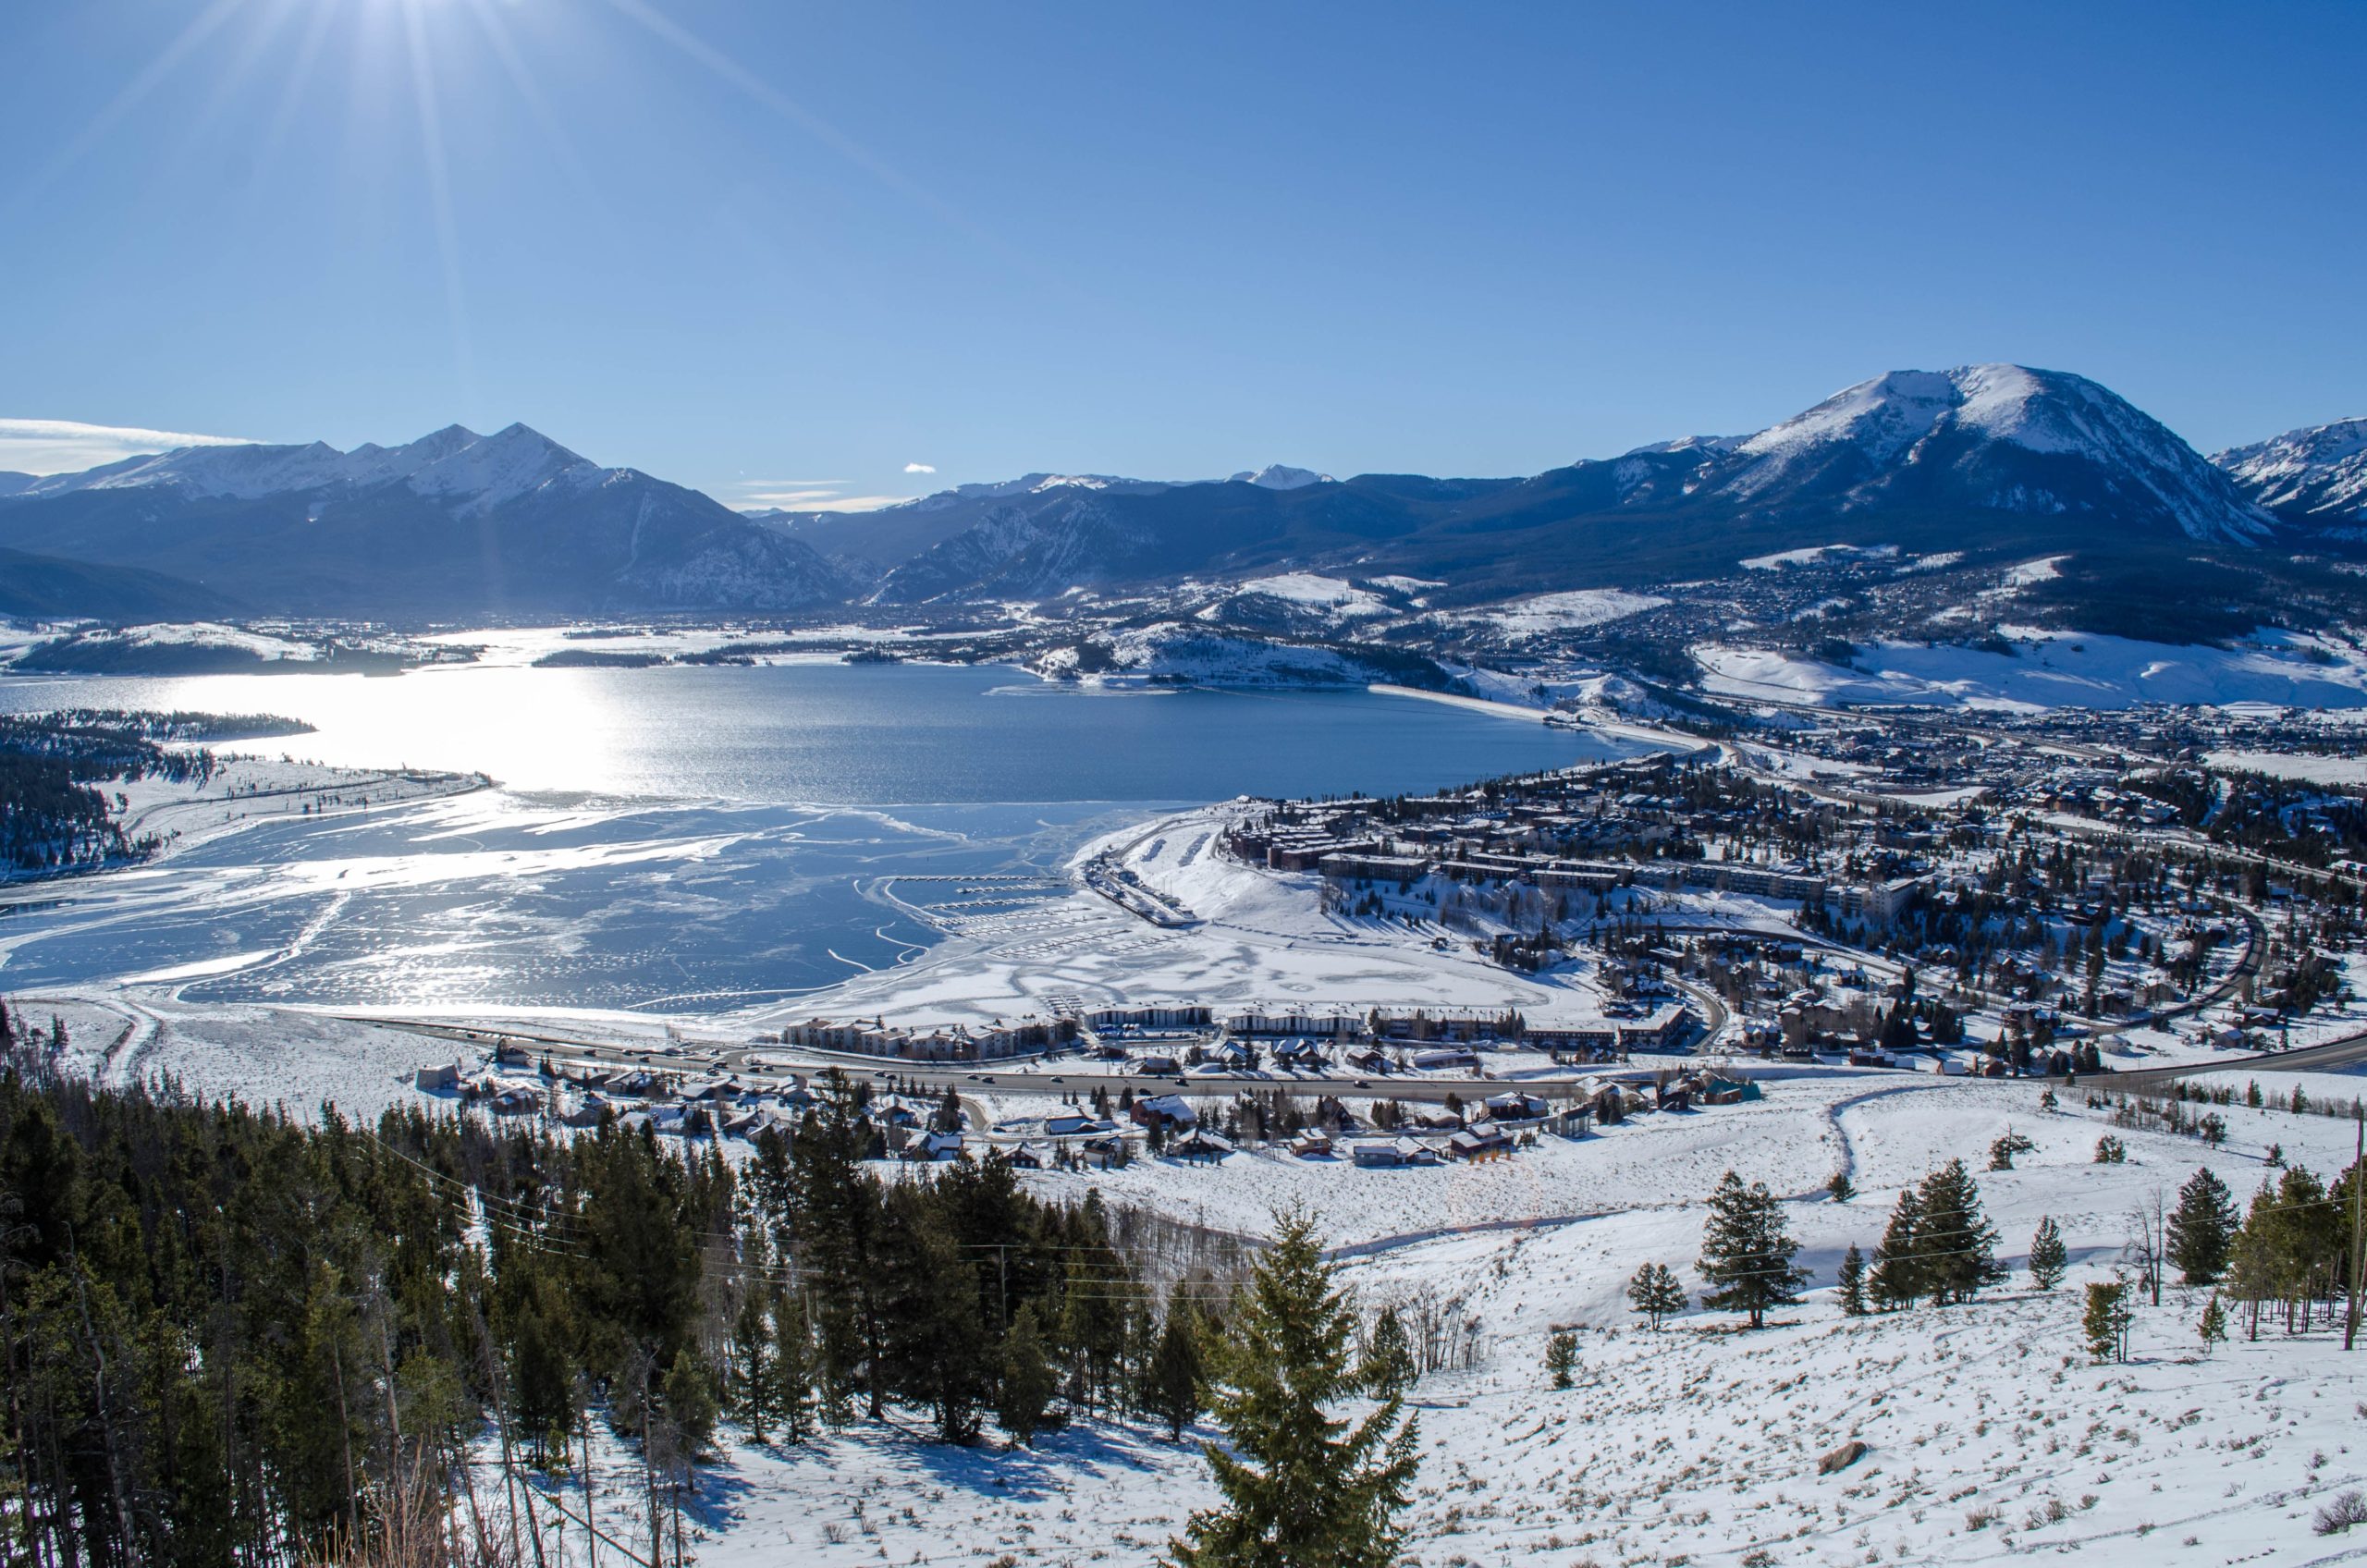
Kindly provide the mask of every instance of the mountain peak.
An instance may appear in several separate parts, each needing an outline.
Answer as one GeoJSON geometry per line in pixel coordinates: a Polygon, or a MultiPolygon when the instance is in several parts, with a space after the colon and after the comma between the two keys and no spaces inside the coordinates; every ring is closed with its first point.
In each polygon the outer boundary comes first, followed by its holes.
{"type": "Polygon", "coordinates": [[[2296,429],[2257,443],[2217,453],[2210,459],[2256,503],[2291,520],[2314,521],[2367,522],[2367,416],[2296,429]]]}
{"type": "Polygon", "coordinates": [[[1331,476],[1308,470],[1276,463],[1256,471],[1245,471],[1230,475],[1228,483],[1245,483],[1268,489],[1291,490],[1319,484],[1334,483],[1331,476]]]}
{"type": "MultiPolygon", "coordinates": [[[[591,482],[606,471],[521,423],[514,423],[490,435],[467,442],[411,472],[408,485],[420,495],[459,499],[462,514],[482,513],[562,479],[591,482]]],[[[455,425],[452,432],[469,434],[455,425]]]]}
{"type": "Polygon", "coordinates": [[[1724,493],[1757,506],[1856,508],[1912,493],[1985,508],[2024,512],[2099,511],[2165,518],[2191,538],[2251,544],[2266,534],[2274,521],[2173,433],[2105,387],[2076,374],[2005,363],[1981,363],[1938,372],[1896,370],[1843,389],[1805,411],[1743,440],[1734,449],[1745,466],[1717,480],[1724,493]]]}

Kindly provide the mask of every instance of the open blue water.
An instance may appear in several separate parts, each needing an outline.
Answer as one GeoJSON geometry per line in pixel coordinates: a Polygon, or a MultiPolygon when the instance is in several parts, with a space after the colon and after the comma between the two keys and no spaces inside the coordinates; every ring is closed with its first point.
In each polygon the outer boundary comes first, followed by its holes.
{"type": "MultiPolygon", "coordinates": [[[[261,825],[135,871],[9,891],[0,899],[0,992],[140,975],[166,977],[190,998],[363,1006],[572,1006],[705,1013],[780,998],[913,958],[936,934],[882,895],[886,878],[1053,874],[1085,839],[1150,811],[1240,794],[1389,793],[1622,753],[1627,744],[1448,705],[1357,692],[1095,695],[1049,688],[1006,669],[797,665],[632,670],[456,669],[399,677],[0,680],[0,710],[101,706],[274,712],[312,721],[319,732],[250,749],[357,766],[405,764],[491,773],[499,790],[353,818],[261,825]]],[[[1049,885],[1000,890],[1020,898],[1052,896],[1049,885]]],[[[905,883],[903,898],[924,902],[929,884],[905,883]]]]}

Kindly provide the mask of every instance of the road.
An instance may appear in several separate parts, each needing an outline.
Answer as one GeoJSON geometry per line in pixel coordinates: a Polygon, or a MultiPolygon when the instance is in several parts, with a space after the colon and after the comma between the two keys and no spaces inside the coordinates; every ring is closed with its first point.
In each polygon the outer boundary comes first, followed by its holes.
{"type": "Polygon", "coordinates": [[[2189,1063],[2091,1076],[2084,1081],[2120,1090],[2140,1090],[2165,1085],[2174,1081],[2197,1075],[2229,1072],[2286,1072],[2335,1071],[2367,1061],[2367,1029],[2317,1044],[2276,1052],[2203,1060],[2189,1063]]]}

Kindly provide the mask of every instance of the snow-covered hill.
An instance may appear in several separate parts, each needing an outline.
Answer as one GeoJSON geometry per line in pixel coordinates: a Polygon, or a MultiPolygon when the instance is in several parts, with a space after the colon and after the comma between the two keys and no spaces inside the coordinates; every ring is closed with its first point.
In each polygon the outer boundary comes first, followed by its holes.
{"type": "Polygon", "coordinates": [[[2079,375],[2006,364],[1981,364],[1938,373],[1902,370],[1854,385],[1797,416],[1751,435],[1705,463],[1706,489],[1756,510],[1821,505],[1849,511],[1891,503],[1949,501],[1981,509],[2046,514],[2111,513],[2165,523],[2196,540],[2247,544],[2265,536],[2274,521],[2236,493],[2224,475],[2165,427],[2102,386],[2079,375]]]}
{"type": "Polygon", "coordinates": [[[2297,523],[2355,527],[2367,524],[2367,418],[2355,418],[2291,431],[2267,440],[2217,453],[2210,459],[2258,505],[2297,523]]]}

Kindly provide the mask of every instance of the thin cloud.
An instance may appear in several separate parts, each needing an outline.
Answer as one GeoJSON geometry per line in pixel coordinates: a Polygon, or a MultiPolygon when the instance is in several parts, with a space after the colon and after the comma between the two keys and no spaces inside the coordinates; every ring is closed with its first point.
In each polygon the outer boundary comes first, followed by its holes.
{"type": "Polygon", "coordinates": [[[905,496],[847,496],[830,488],[748,489],[735,505],[743,509],[777,509],[797,511],[868,511],[903,503],[913,498],[905,496]]]}
{"type": "Polygon", "coordinates": [[[937,472],[935,465],[917,462],[909,462],[904,465],[903,472],[909,474],[933,474],[937,472]]]}
{"type": "Polygon", "coordinates": [[[45,474],[75,472],[140,455],[159,453],[184,447],[248,444],[243,438],[164,431],[137,427],[117,427],[55,420],[0,418],[0,471],[45,474]]]}

